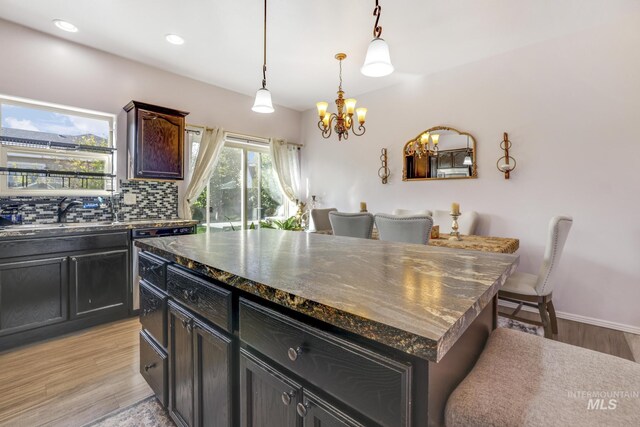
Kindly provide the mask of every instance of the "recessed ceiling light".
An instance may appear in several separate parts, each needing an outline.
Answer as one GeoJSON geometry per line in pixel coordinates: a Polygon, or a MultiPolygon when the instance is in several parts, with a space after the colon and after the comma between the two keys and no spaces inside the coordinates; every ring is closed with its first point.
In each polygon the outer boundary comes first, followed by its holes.
{"type": "Polygon", "coordinates": [[[181,37],[177,35],[173,34],[167,34],[165,37],[168,42],[175,45],[180,45],[184,44],[185,40],[181,37]]]}
{"type": "Polygon", "coordinates": [[[66,21],[58,19],[55,19],[53,22],[58,28],[68,32],[78,32],[78,28],[74,25],[66,21]]]}

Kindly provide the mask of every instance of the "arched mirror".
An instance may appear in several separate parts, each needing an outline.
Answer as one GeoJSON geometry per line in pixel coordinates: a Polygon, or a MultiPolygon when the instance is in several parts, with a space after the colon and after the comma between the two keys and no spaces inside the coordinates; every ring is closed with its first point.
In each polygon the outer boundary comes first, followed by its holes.
{"type": "Polygon", "coordinates": [[[405,144],[403,150],[403,181],[426,180],[477,178],[476,151],[476,142],[472,135],[453,128],[442,126],[436,126],[422,132],[405,144]]]}

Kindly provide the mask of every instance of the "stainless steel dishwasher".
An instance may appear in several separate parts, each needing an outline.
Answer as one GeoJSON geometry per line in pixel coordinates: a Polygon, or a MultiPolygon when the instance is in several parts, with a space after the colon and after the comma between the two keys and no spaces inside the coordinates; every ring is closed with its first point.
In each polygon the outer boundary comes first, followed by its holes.
{"type": "Polygon", "coordinates": [[[138,255],[140,250],[141,249],[135,246],[134,241],[138,239],[180,235],[194,234],[196,227],[194,226],[174,226],[170,227],[156,227],[136,229],[132,230],[132,237],[131,241],[132,248],[131,252],[132,264],[132,289],[132,313],[139,311],[139,286],[140,278],[138,272],[138,255]]]}

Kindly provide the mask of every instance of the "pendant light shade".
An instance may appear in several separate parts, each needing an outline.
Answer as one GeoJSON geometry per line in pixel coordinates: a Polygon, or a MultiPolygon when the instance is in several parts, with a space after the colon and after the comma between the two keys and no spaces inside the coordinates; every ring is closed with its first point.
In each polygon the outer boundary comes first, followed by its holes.
{"type": "Polygon", "coordinates": [[[267,35],[267,0],[264,0],[264,14],[263,37],[263,64],[262,73],[263,71],[262,87],[257,90],[255,99],[252,111],[259,113],[274,113],[274,108],[272,103],[271,94],[266,87],[267,81],[267,60],[266,53],[267,43],[266,39],[267,35]]]}
{"type": "Polygon", "coordinates": [[[270,113],[274,112],[274,108],[272,103],[271,94],[267,88],[261,88],[257,90],[254,104],[252,108],[253,111],[259,113],[270,113]]]}
{"type": "Polygon", "coordinates": [[[467,166],[471,166],[473,164],[471,156],[468,153],[463,160],[463,165],[467,166]]]}
{"type": "Polygon", "coordinates": [[[379,77],[389,75],[395,70],[391,63],[389,49],[388,45],[384,39],[377,37],[370,42],[367,52],[364,64],[361,69],[361,73],[370,77],[379,77]]]}

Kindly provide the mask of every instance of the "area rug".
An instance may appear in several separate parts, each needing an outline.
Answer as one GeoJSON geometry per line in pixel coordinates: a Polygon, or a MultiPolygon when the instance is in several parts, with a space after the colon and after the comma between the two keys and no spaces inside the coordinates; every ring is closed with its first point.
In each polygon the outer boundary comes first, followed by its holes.
{"type": "Polygon", "coordinates": [[[528,333],[540,336],[544,336],[544,331],[543,327],[529,324],[512,319],[507,318],[498,316],[498,327],[507,328],[517,330],[528,333]]]}
{"type": "Polygon", "coordinates": [[[86,427],[174,427],[175,425],[168,415],[166,411],[153,396],[142,401],[109,414],[104,417],[85,426],[86,427]]]}

